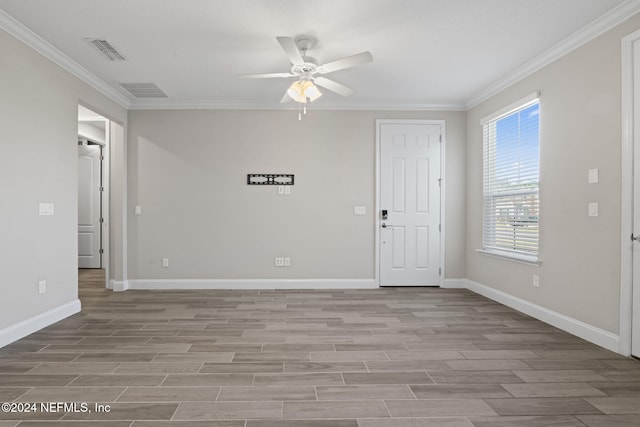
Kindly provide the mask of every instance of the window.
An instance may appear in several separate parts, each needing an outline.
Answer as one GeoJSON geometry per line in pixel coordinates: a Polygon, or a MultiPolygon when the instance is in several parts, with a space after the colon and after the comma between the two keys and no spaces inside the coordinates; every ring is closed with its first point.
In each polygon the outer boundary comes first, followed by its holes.
{"type": "Polygon", "coordinates": [[[538,258],[539,224],[539,102],[537,94],[534,94],[482,120],[483,130],[483,247],[482,252],[536,263],[538,258]]]}

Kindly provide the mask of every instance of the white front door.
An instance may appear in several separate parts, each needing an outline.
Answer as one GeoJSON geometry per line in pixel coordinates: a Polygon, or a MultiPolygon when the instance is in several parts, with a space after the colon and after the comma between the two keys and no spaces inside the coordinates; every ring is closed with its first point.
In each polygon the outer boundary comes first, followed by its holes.
{"type": "Polygon", "coordinates": [[[440,232],[441,125],[422,122],[388,122],[380,121],[378,128],[379,154],[379,209],[377,223],[379,227],[379,276],[380,286],[436,286],[440,284],[440,232]]]}
{"type": "Polygon", "coordinates": [[[101,147],[97,145],[78,145],[78,268],[101,268],[101,231],[100,227],[101,207],[100,195],[101,181],[101,147]]]}

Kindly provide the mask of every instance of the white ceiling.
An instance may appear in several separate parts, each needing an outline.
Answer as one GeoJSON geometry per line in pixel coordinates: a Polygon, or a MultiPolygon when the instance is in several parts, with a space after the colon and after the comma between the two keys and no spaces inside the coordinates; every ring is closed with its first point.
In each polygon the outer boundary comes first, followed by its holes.
{"type": "Polygon", "coordinates": [[[0,27],[47,50],[27,28],[61,52],[67,68],[80,64],[78,74],[98,83],[98,87],[130,108],[161,107],[280,108],[279,101],[292,79],[249,80],[237,78],[238,74],[264,73],[289,71],[290,63],[274,37],[307,34],[319,39],[317,45],[309,54],[322,63],[364,51],[372,52],[375,62],[332,73],[328,77],[356,90],[350,98],[343,98],[327,91],[313,104],[319,108],[462,109],[473,104],[496,88],[513,82],[546,60],[552,60],[565,50],[574,47],[640,10],[637,0],[315,0],[0,0],[0,27]],[[133,99],[113,82],[157,84],[169,97],[165,99],[133,99]],[[97,53],[83,38],[104,38],[119,49],[128,59],[124,62],[109,62],[97,53]]]}

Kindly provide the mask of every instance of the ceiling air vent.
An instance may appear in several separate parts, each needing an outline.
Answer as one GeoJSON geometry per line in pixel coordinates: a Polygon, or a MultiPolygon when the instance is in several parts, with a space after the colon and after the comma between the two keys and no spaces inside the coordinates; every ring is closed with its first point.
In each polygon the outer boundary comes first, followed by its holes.
{"type": "Polygon", "coordinates": [[[84,40],[86,41],[95,48],[106,58],[110,61],[124,61],[125,57],[109,42],[101,39],[85,38],[84,40]]]}
{"type": "Polygon", "coordinates": [[[167,94],[162,91],[155,83],[118,83],[122,88],[137,98],[168,98],[167,94]]]}

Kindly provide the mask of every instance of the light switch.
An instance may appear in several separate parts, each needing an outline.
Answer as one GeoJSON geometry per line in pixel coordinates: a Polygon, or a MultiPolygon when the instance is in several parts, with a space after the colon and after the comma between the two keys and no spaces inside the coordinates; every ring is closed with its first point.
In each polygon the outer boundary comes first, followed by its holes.
{"type": "Polygon", "coordinates": [[[366,215],[366,206],[354,206],[354,215],[359,215],[357,216],[366,215]]]}
{"type": "Polygon", "coordinates": [[[141,215],[142,213],[142,211],[141,206],[137,205],[136,207],[135,205],[135,214],[137,215],[141,215]]]}
{"type": "Polygon", "coordinates": [[[40,203],[39,206],[39,215],[42,216],[50,216],[54,215],[55,211],[53,203],[40,203]]]}
{"type": "Polygon", "coordinates": [[[589,169],[588,172],[588,183],[592,184],[594,183],[598,183],[599,179],[599,171],[596,167],[595,169],[589,169]]]}
{"type": "Polygon", "coordinates": [[[285,195],[290,195],[291,193],[291,186],[287,185],[288,186],[284,186],[284,191],[285,195]]]}
{"type": "Polygon", "coordinates": [[[589,202],[588,207],[588,215],[591,217],[597,217],[599,214],[599,209],[598,202],[589,202]]]}

